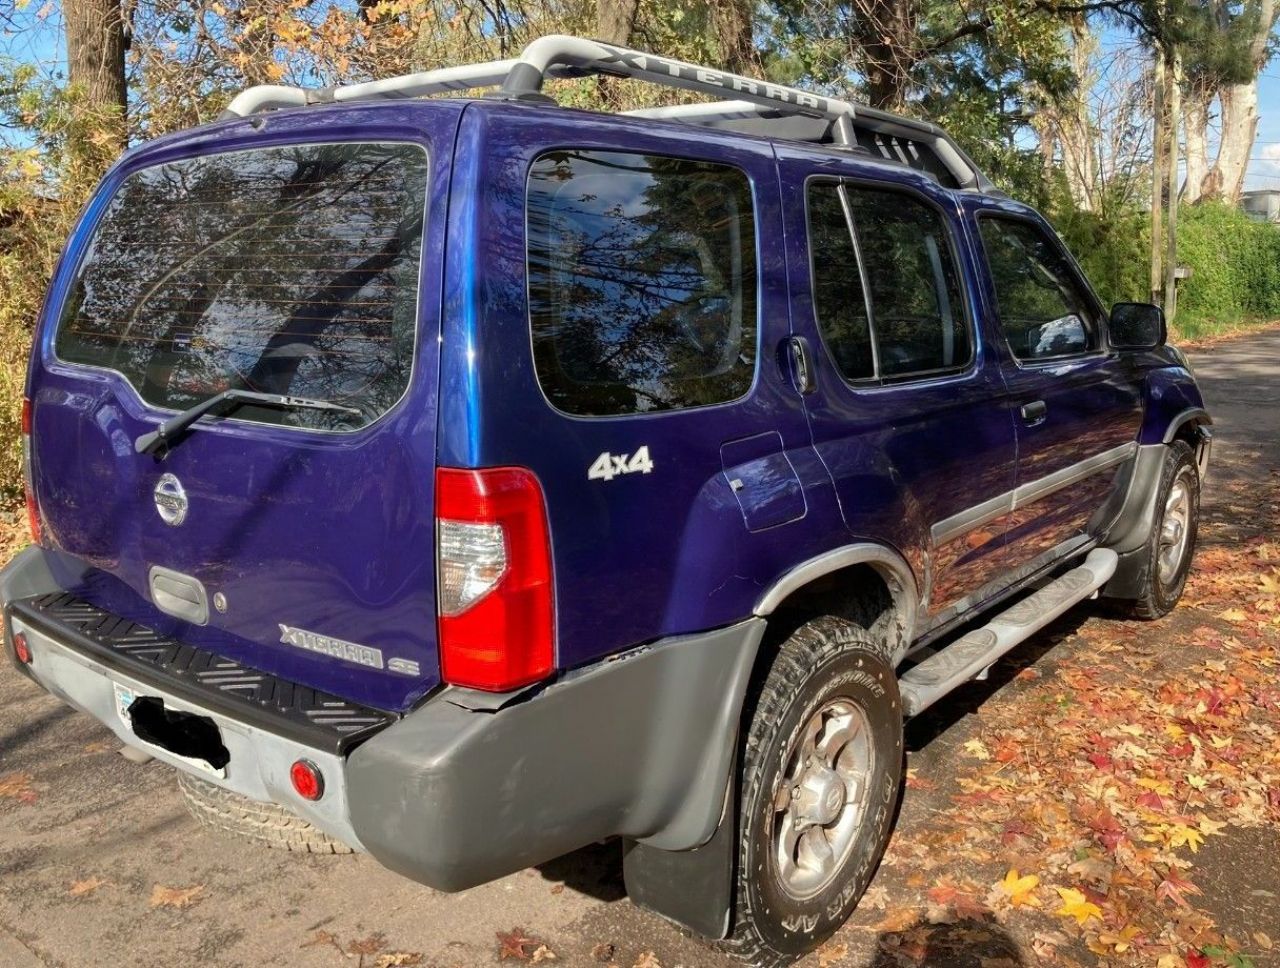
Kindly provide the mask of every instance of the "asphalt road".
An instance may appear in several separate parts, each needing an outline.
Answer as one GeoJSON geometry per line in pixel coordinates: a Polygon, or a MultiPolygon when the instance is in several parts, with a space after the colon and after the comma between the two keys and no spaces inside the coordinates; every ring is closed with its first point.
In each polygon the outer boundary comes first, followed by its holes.
{"type": "MultiPolygon", "coordinates": [[[[624,899],[617,845],[600,845],[459,895],[438,894],[386,871],[367,858],[300,856],[264,850],[199,828],[184,809],[167,766],[126,762],[107,730],[53,699],[6,667],[0,671],[0,966],[69,965],[221,966],[452,965],[494,964],[498,956],[497,934],[517,927],[545,942],[558,964],[591,965],[610,950],[616,964],[629,968],[651,951],[660,965],[715,966],[732,964],[624,899]],[[186,907],[155,904],[157,887],[178,889],[186,907]]],[[[1199,351],[1192,357],[1216,420],[1216,452],[1247,474],[1280,467],[1280,329],[1199,351]]],[[[941,775],[951,767],[970,720],[963,697],[948,699],[910,755],[920,775],[941,775]]],[[[1225,881],[1233,865],[1246,872],[1261,854],[1275,858],[1276,842],[1264,832],[1221,861],[1225,881]]],[[[840,965],[876,964],[874,943],[862,958],[856,943],[840,965]]],[[[1234,902],[1226,894],[1210,905],[1230,919],[1234,902]]]]}

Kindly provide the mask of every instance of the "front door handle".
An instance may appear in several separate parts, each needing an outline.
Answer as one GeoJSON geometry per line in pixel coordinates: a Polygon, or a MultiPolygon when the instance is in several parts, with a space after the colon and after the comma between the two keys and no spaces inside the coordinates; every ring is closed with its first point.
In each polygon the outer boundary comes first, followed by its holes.
{"type": "Polygon", "coordinates": [[[1019,412],[1024,421],[1029,424],[1037,424],[1045,419],[1047,415],[1047,404],[1042,400],[1037,400],[1026,404],[1021,407],[1019,412]]]}

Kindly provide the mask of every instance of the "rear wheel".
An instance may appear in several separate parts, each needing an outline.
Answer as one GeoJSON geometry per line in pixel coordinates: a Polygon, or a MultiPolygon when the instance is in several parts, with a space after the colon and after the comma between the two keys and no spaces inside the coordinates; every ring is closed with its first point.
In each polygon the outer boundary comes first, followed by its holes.
{"type": "Polygon", "coordinates": [[[325,833],[280,805],[252,800],[184,772],[178,772],[178,785],[188,809],[197,821],[203,826],[251,840],[263,846],[301,852],[336,854],[355,853],[351,847],[325,833]]]}
{"type": "Polygon", "coordinates": [[[1130,603],[1130,610],[1135,616],[1146,619],[1158,618],[1173,610],[1182,594],[1191,565],[1198,530],[1200,491],[1199,474],[1192,449],[1184,441],[1174,441],[1166,453],[1157,500],[1158,514],[1149,537],[1146,552],[1148,559],[1145,578],[1138,597],[1130,603]]]}
{"type": "Polygon", "coordinates": [[[854,624],[826,615],[803,624],[781,646],[759,688],[746,730],[740,803],[735,927],[724,948],[756,966],[782,966],[818,946],[846,920],[862,895],[888,843],[902,771],[902,713],[896,678],[886,648],[854,624]]]}

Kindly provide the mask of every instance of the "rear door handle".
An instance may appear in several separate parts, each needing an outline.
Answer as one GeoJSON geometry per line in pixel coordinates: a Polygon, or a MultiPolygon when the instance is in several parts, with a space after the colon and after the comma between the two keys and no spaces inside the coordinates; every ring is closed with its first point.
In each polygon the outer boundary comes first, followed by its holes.
{"type": "Polygon", "coordinates": [[[1038,400],[1023,405],[1020,409],[1020,414],[1024,421],[1029,424],[1034,424],[1044,420],[1047,415],[1047,404],[1042,400],[1038,400]]]}
{"type": "Polygon", "coordinates": [[[816,387],[816,376],[814,372],[812,355],[809,348],[808,340],[800,336],[790,336],[787,341],[788,353],[790,360],[792,378],[797,389],[802,394],[810,394],[816,387]]]}

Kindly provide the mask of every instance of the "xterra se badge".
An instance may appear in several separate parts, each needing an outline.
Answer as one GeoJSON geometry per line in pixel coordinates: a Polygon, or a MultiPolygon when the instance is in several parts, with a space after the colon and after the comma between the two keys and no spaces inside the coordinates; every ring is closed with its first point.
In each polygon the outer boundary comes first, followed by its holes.
{"type": "MultiPolygon", "coordinates": [[[[333,657],[341,660],[379,669],[384,668],[383,656],[381,650],[301,629],[279,624],[282,643],[333,657]]],[[[420,670],[417,662],[393,657],[385,662],[385,667],[390,671],[406,675],[418,675],[420,670]]]]}

